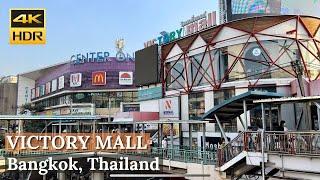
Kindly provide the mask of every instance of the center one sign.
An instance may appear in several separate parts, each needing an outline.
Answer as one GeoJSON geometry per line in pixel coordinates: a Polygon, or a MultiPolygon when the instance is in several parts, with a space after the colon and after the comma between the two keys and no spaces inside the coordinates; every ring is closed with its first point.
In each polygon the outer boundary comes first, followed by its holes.
{"type": "Polygon", "coordinates": [[[174,97],[170,98],[160,99],[159,102],[160,111],[159,114],[160,118],[179,118],[179,98],[177,97],[174,97]]]}

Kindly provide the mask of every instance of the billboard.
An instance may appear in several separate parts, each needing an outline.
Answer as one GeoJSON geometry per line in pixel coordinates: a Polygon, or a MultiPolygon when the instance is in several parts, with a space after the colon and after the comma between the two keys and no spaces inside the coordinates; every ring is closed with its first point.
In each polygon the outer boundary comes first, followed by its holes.
{"type": "Polygon", "coordinates": [[[320,15],[319,9],[320,5],[320,1],[318,0],[305,0],[301,1],[285,0],[281,0],[281,14],[285,14],[302,15],[308,15],[315,16],[319,17],[320,15]]]}
{"type": "Polygon", "coordinates": [[[119,74],[119,85],[133,85],[133,72],[126,72],[120,71],[119,74]]]}
{"type": "Polygon", "coordinates": [[[270,15],[277,15],[281,14],[281,0],[227,0],[227,20],[230,21],[245,18],[257,16],[270,15]]]}
{"type": "Polygon", "coordinates": [[[104,71],[95,71],[97,72],[93,72],[92,75],[92,85],[106,85],[106,72],[104,71]]]}
{"type": "Polygon", "coordinates": [[[178,97],[173,97],[171,98],[160,99],[159,102],[159,108],[160,108],[159,112],[159,116],[162,118],[179,118],[179,101],[178,97]]]}
{"type": "Polygon", "coordinates": [[[147,85],[160,82],[159,81],[159,76],[160,78],[159,71],[159,64],[160,64],[158,60],[158,46],[156,45],[152,45],[154,46],[151,46],[135,52],[135,59],[136,57],[135,66],[135,84],[139,86],[147,85]]]}
{"type": "Polygon", "coordinates": [[[70,87],[80,87],[81,85],[82,78],[82,74],[80,73],[73,73],[75,74],[71,74],[70,77],[70,87]]]}
{"type": "Polygon", "coordinates": [[[154,99],[158,99],[162,98],[162,87],[153,87],[151,88],[138,90],[138,101],[144,101],[154,99]]]}

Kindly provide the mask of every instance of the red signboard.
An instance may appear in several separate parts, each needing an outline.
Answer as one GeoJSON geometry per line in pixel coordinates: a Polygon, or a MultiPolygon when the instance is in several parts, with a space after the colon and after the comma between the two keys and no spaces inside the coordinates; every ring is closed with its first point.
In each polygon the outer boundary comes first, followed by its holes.
{"type": "Polygon", "coordinates": [[[106,72],[102,71],[95,71],[97,72],[93,72],[92,75],[92,85],[106,85],[106,72]]]}

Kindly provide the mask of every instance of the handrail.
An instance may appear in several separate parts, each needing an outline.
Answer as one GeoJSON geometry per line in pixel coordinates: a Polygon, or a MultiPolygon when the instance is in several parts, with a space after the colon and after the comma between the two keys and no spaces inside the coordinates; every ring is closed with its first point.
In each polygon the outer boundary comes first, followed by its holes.
{"type": "MultiPolygon", "coordinates": [[[[291,155],[303,155],[320,156],[320,131],[265,131],[265,139],[263,148],[266,153],[273,153],[291,155]]],[[[248,131],[240,134],[229,143],[225,146],[217,150],[217,165],[220,167],[238,155],[243,151],[254,152],[261,152],[261,131],[248,131]]]]}
{"type": "MultiPolygon", "coordinates": [[[[183,149],[167,149],[163,148],[153,147],[150,152],[137,152],[139,151],[124,152],[116,153],[119,155],[132,155],[144,157],[158,157],[161,159],[167,159],[167,160],[183,162],[188,163],[195,163],[209,165],[214,165],[216,162],[216,152],[210,151],[187,150],[183,149]]],[[[59,152],[37,151],[38,152],[22,151],[18,153],[20,154],[15,154],[11,152],[8,152],[3,149],[0,150],[0,155],[6,157],[10,156],[11,157],[24,157],[37,156],[56,155],[69,154],[76,153],[80,153],[83,151],[65,152],[59,152]]]]}

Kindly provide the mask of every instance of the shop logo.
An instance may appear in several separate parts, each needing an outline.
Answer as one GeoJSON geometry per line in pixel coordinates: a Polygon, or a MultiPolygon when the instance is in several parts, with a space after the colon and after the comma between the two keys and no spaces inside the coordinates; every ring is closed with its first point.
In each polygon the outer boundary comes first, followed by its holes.
{"type": "Polygon", "coordinates": [[[166,110],[171,110],[172,108],[172,101],[170,100],[165,100],[165,104],[164,105],[166,110]]]}
{"type": "Polygon", "coordinates": [[[74,73],[76,74],[71,74],[70,77],[70,87],[79,87],[81,86],[82,74],[80,73],[74,73]]]}
{"type": "Polygon", "coordinates": [[[45,44],[46,42],[46,28],[45,13],[45,9],[11,9],[10,12],[10,44],[14,45],[15,44],[45,44]]]}
{"type": "Polygon", "coordinates": [[[96,71],[98,72],[93,72],[92,75],[92,85],[106,85],[106,72],[102,71],[96,71]]]}
{"type": "Polygon", "coordinates": [[[133,72],[119,72],[119,85],[132,85],[133,83],[133,72]]]}

